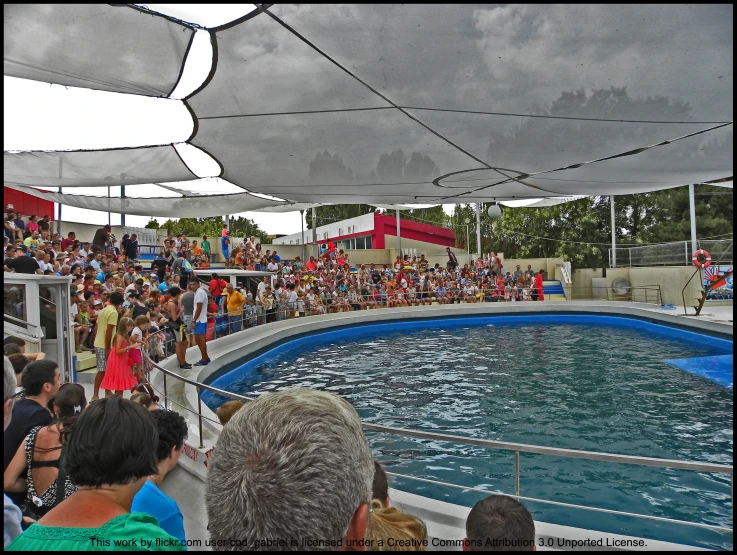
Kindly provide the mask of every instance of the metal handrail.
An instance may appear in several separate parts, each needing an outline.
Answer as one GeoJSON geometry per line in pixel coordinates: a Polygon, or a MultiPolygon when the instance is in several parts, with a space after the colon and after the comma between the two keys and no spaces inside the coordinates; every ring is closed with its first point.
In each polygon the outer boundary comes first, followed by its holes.
{"type": "MultiPolygon", "coordinates": [[[[449,442],[464,445],[471,445],[493,449],[510,450],[515,452],[515,498],[554,505],[619,515],[699,527],[722,532],[732,532],[733,528],[705,524],[614,510],[526,497],[520,495],[520,480],[521,468],[520,453],[524,452],[545,455],[664,468],[674,468],[701,472],[724,473],[730,475],[730,489],[733,509],[733,490],[734,478],[732,465],[726,465],[606,453],[558,448],[466,437],[384,426],[363,422],[362,426],[365,431],[379,432],[421,439],[449,442]]],[[[202,409],[201,391],[205,390],[219,395],[246,403],[254,400],[254,398],[226,391],[179,375],[152,361],[152,365],[163,373],[164,387],[164,404],[168,407],[166,376],[169,375],[197,388],[198,406],[197,412],[200,442],[199,448],[204,449],[202,423],[203,418],[202,409]]],[[[489,492],[481,489],[388,472],[386,474],[473,491],[489,492]]],[[[184,407],[189,412],[196,414],[194,410],[184,407]]],[[[176,405],[182,405],[172,400],[176,405]]]]}

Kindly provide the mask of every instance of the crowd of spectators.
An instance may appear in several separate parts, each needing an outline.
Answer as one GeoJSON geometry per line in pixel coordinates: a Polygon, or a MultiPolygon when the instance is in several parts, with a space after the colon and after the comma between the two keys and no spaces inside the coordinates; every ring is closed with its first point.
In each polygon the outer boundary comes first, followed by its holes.
{"type": "MultiPolygon", "coordinates": [[[[22,370],[22,391],[16,394],[17,378],[9,359],[5,357],[4,392],[4,525],[6,550],[184,550],[187,539],[182,511],[161,489],[164,478],[178,463],[188,432],[187,423],[179,413],[150,406],[152,390],[142,390],[135,402],[116,395],[87,403],[84,389],[77,383],[60,384],[58,364],[48,359],[32,361],[22,370]]],[[[254,549],[427,550],[431,545],[424,521],[390,505],[387,474],[373,458],[358,415],[348,401],[328,392],[294,389],[262,395],[250,403],[227,402],[217,414],[225,425],[209,461],[205,500],[209,524],[209,545],[215,550],[254,549]]],[[[529,512],[515,499],[497,494],[478,502],[468,515],[464,550],[535,549],[535,525],[529,512]]]]}
{"type": "Polygon", "coordinates": [[[72,231],[60,242],[58,235],[50,235],[47,217],[35,223],[35,216],[21,228],[17,213],[6,213],[6,271],[67,276],[71,280],[73,332],[77,352],[95,351],[99,372],[105,371],[117,320],[107,309],[113,292],[122,294],[122,301],[114,306],[119,318],[131,318],[136,326],[128,338],[136,374],[140,377],[142,362],[135,353],[141,346],[154,361],[175,353],[182,368],[191,367],[185,359],[186,347],[199,345],[202,357],[197,364],[209,363],[205,341],[265,323],[306,316],[371,309],[459,303],[544,301],[544,270],[536,271],[530,266],[505,271],[501,258],[494,253],[473,263],[461,265],[449,247],[447,265],[432,264],[424,257],[398,256],[393,264],[371,264],[352,267],[347,254],[330,240],[320,246],[322,253],[303,262],[300,257],[284,261],[276,250],[264,250],[253,236],[233,246],[227,228],[222,229],[221,246],[229,268],[267,272],[257,288],[240,281],[235,287],[214,273],[206,277],[202,288],[193,271],[210,267],[211,243],[205,236],[199,244],[185,235],[169,235],[153,261],[142,263],[136,235],[124,236],[119,247],[109,225],[98,229],[91,243],[81,243],[72,231]]]}

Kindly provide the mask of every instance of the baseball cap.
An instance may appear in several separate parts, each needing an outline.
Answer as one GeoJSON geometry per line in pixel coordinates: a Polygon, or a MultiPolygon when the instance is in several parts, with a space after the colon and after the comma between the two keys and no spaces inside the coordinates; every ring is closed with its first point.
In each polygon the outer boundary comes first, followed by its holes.
{"type": "Polygon", "coordinates": [[[99,299],[95,299],[92,303],[93,305],[97,305],[102,304],[102,301],[99,299]]]}
{"type": "Polygon", "coordinates": [[[178,253],[177,251],[177,256],[183,256],[183,252],[179,251],[178,253]]]}
{"type": "Polygon", "coordinates": [[[12,204],[7,204],[6,209],[7,210],[12,210],[14,209],[14,205],[12,204]]]}
{"type": "Polygon", "coordinates": [[[20,250],[25,253],[27,252],[27,247],[24,245],[18,245],[14,248],[17,250],[20,250]]]}

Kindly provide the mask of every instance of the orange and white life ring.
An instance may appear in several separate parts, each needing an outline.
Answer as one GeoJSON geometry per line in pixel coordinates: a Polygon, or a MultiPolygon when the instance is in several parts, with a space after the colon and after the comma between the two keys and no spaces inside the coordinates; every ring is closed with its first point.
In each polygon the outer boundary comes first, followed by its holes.
{"type": "Polygon", "coordinates": [[[693,255],[692,260],[694,265],[698,268],[707,268],[711,263],[711,258],[708,252],[702,249],[698,249],[693,255]]]}

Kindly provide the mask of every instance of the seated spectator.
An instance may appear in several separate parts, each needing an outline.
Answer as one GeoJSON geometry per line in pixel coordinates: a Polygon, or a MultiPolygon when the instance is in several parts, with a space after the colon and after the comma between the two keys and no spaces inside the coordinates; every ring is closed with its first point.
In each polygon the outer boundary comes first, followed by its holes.
{"type": "Polygon", "coordinates": [[[161,409],[152,402],[151,396],[147,393],[142,393],[138,392],[131,395],[130,400],[135,403],[139,404],[145,408],[150,411],[160,410],[161,409]]]}
{"type": "MultiPolygon", "coordinates": [[[[22,530],[21,523],[22,515],[20,510],[7,495],[4,494],[4,548],[7,548],[14,539],[21,534],[22,530]]],[[[11,422],[15,396],[16,382],[11,364],[6,356],[4,359],[4,431],[11,422]]]]}
{"type": "Polygon", "coordinates": [[[153,517],[139,513],[130,513],[131,502],[148,478],[158,472],[156,453],[159,441],[156,423],[152,414],[139,405],[116,396],[93,402],[81,415],[69,440],[65,466],[71,481],[78,486],[78,490],[17,537],[8,549],[14,551],[77,550],[121,550],[117,542],[136,540],[139,547],[141,537],[152,543],[158,550],[184,551],[179,541],[162,530],[153,517]]]}
{"type": "Polygon", "coordinates": [[[467,518],[466,527],[466,540],[465,551],[536,551],[534,520],[528,510],[518,501],[511,497],[503,495],[491,495],[475,504],[467,518]]]}
{"type": "Polygon", "coordinates": [[[226,541],[233,538],[266,538],[285,541],[287,546],[310,538],[322,543],[323,549],[340,540],[345,547],[357,546],[365,537],[374,470],[371,454],[357,413],[347,401],[327,392],[302,389],[292,389],[263,395],[249,403],[236,413],[220,435],[210,466],[206,489],[206,503],[211,541],[226,541]]]}
{"type": "MultiPolygon", "coordinates": [[[[4,434],[4,472],[8,467],[10,462],[27,435],[35,428],[39,426],[48,426],[52,420],[52,416],[47,407],[50,401],[55,398],[59,390],[59,371],[58,364],[51,360],[39,360],[28,364],[21,375],[21,384],[24,389],[25,397],[16,402],[14,408],[14,417],[4,434]]],[[[23,503],[26,495],[12,494],[11,499],[19,505],[23,503]]]]}
{"type": "Polygon", "coordinates": [[[22,443],[4,474],[4,490],[11,492],[21,492],[26,494],[26,515],[37,521],[57,504],[72,494],[77,488],[64,471],[62,479],[61,465],[66,451],[63,447],[72,431],[79,416],[87,405],[84,388],[79,383],[66,383],[61,386],[53,404],[56,418],[55,423],[34,428],[22,443]],[[61,485],[62,491],[57,490],[61,485]]]}
{"type": "Polygon", "coordinates": [[[368,518],[365,538],[367,551],[425,551],[427,547],[427,530],[425,525],[420,519],[401,512],[395,508],[385,508],[378,499],[374,499],[371,504],[371,508],[368,518]]]}
{"type": "Polygon", "coordinates": [[[156,421],[159,439],[156,454],[158,461],[158,470],[156,474],[149,477],[135,496],[130,511],[144,513],[156,518],[161,529],[185,543],[185,536],[183,516],[176,502],[159,489],[168,472],[176,467],[188,430],[187,424],[184,418],[176,412],[168,410],[156,410],[151,413],[156,421]]]}
{"type": "Polygon", "coordinates": [[[243,402],[235,400],[226,402],[217,409],[216,414],[222,426],[224,426],[235,414],[239,410],[244,406],[243,402]]]}
{"type": "MultiPolygon", "coordinates": [[[[22,373],[26,366],[35,359],[36,360],[43,360],[46,354],[42,353],[33,353],[36,355],[41,355],[37,357],[32,357],[29,355],[15,352],[7,356],[9,359],[14,369],[16,376],[18,385],[21,385],[21,379],[22,373]]],[[[12,345],[16,348],[18,346],[12,345]]]]}

